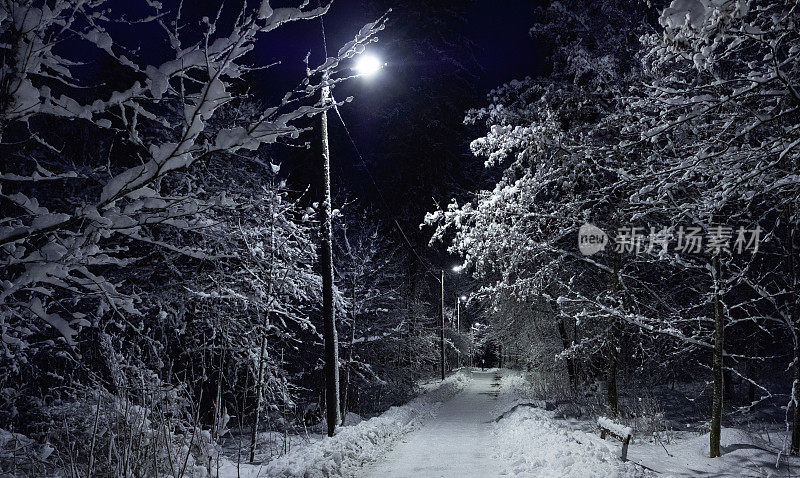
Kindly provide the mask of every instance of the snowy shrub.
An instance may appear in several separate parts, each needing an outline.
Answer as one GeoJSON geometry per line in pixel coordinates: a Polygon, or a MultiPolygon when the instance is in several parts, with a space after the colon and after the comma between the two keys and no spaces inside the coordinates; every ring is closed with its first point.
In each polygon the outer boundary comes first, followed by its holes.
{"type": "Polygon", "coordinates": [[[634,397],[623,405],[626,412],[621,421],[631,427],[635,431],[637,435],[643,437],[652,436],[657,437],[666,443],[669,443],[669,438],[671,434],[671,430],[667,421],[665,413],[659,400],[651,395],[645,394],[642,396],[634,397]]]}
{"type": "Polygon", "coordinates": [[[54,449],[48,441],[42,444],[31,438],[21,434],[0,429],[0,469],[12,476],[45,476],[53,470],[52,457],[54,449]]]}

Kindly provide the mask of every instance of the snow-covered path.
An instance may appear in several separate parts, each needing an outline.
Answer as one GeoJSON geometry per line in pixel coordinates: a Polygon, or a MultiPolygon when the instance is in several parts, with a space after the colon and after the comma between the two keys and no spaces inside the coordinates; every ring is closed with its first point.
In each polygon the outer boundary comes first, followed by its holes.
{"type": "Polygon", "coordinates": [[[440,477],[499,477],[501,466],[492,459],[492,426],[496,417],[494,413],[498,383],[495,372],[473,371],[470,383],[463,391],[442,405],[435,418],[419,429],[407,435],[394,445],[381,462],[363,471],[362,478],[440,477]]]}
{"type": "Polygon", "coordinates": [[[376,463],[361,470],[356,476],[360,478],[439,478],[443,477],[466,478],[518,477],[599,478],[629,478],[655,476],[643,468],[630,462],[624,463],[619,459],[620,443],[605,442],[595,434],[579,431],[563,421],[554,418],[553,413],[530,405],[520,394],[522,376],[516,372],[497,369],[484,372],[473,370],[468,385],[459,393],[442,404],[435,417],[421,427],[399,439],[376,463]]]}

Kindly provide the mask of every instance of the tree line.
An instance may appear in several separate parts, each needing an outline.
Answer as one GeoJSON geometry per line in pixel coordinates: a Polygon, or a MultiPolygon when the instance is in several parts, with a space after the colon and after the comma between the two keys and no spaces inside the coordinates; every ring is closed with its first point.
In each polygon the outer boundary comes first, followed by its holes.
{"type": "Polygon", "coordinates": [[[800,133],[800,40],[796,2],[756,1],[748,2],[553,2],[540,8],[530,34],[549,52],[547,75],[511,81],[488,94],[488,106],[469,111],[464,122],[486,128],[470,147],[503,177],[491,188],[428,215],[425,221],[438,227],[433,240],[445,240],[452,252],[460,254],[483,286],[478,295],[493,318],[496,340],[512,348],[528,363],[565,371],[574,390],[600,379],[604,384],[607,408],[612,415],[624,412],[619,402],[620,373],[640,384],[664,384],[676,380],[710,382],[710,456],[719,456],[720,425],[726,409],[745,413],[759,406],[787,407],[786,422],[792,432],[791,453],[800,451],[798,299],[798,184],[800,133]],[[580,253],[577,240],[581,227],[590,225],[607,234],[606,249],[591,256],[580,253]],[[734,400],[734,381],[747,388],[746,397],[734,400]]]}

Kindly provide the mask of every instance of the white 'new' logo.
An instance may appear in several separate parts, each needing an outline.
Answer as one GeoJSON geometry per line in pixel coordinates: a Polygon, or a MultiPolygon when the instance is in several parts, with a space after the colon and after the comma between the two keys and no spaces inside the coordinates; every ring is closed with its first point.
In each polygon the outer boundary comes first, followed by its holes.
{"type": "Polygon", "coordinates": [[[599,228],[591,224],[587,223],[579,227],[578,236],[578,246],[581,253],[587,256],[592,255],[602,250],[604,250],[609,241],[606,233],[599,228]]]}

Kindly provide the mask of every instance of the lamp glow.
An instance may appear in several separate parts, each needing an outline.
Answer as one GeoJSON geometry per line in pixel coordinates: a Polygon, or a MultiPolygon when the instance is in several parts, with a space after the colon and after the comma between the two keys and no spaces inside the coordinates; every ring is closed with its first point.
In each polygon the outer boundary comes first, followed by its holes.
{"type": "Polygon", "coordinates": [[[365,55],[360,56],[357,60],[355,65],[353,68],[358,75],[362,75],[366,76],[374,74],[381,69],[384,65],[376,56],[372,55],[365,55]]]}
{"type": "Polygon", "coordinates": [[[459,265],[457,265],[452,267],[452,271],[458,273],[459,271],[460,273],[463,268],[463,266],[459,265]]]}
{"type": "Polygon", "coordinates": [[[465,295],[462,295],[460,298],[460,300],[466,302],[467,298],[465,295]]]}

